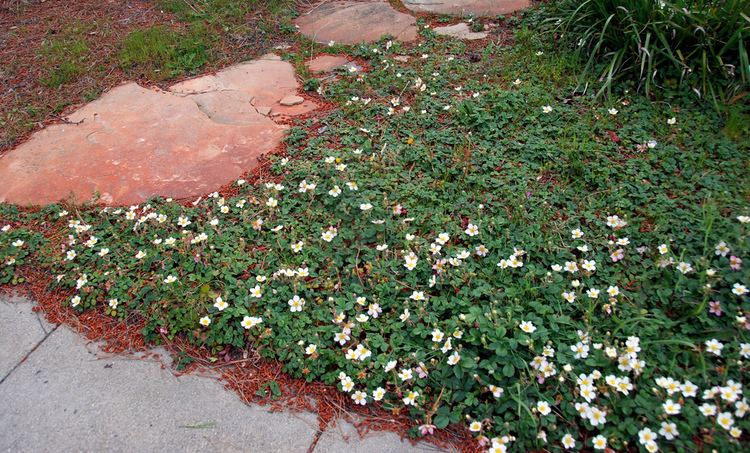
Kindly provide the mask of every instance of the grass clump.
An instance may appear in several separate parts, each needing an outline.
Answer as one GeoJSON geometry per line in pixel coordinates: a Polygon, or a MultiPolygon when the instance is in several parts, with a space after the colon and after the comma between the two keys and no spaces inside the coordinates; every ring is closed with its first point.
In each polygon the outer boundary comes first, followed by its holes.
{"type": "Polygon", "coordinates": [[[70,26],[58,37],[52,38],[43,42],[39,54],[48,68],[41,81],[45,85],[51,88],[56,88],[75,80],[86,71],[85,63],[90,50],[85,38],[85,29],[80,26],[70,26]]]}
{"type": "MultiPolygon", "coordinates": [[[[672,90],[676,87],[687,87],[700,96],[717,104],[737,101],[734,97],[743,93],[750,85],[750,61],[748,57],[748,42],[750,38],[750,2],[743,0],[675,0],[671,1],[653,0],[588,0],[582,1],[564,0],[550,5],[544,12],[547,29],[569,47],[579,53],[585,63],[581,80],[586,82],[593,74],[601,84],[596,95],[611,94],[614,84],[624,80],[633,81],[638,89],[648,94],[662,90],[672,90]]],[[[586,88],[582,82],[578,88],[586,88]]]]}
{"type": "Polygon", "coordinates": [[[199,25],[194,25],[184,32],[172,30],[164,26],[156,26],[134,31],[127,35],[123,41],[119,59],[121,65],[126,68],[143,73],[150,77],[157,79],[166,79],[179,74],[193,72],[207,63],[211,57],[212,37],[205,28],[199,25]]]}

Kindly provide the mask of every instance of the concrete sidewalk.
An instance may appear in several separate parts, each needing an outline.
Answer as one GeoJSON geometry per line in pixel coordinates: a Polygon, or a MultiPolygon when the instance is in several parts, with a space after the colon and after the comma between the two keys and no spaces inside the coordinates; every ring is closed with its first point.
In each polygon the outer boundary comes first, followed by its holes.
{"type": "Polygon", "coordinates": [[[220,382],[214,378],[188,375],[177,377],[157,361],[107,355],[65,326],[51,325],[32,311],[32,303],[25,298],[0,296],[0,451],[25,452],[96,451],[151,451],[292,452],[415,452],[436,451],[432,446],[421,444],[415,447],[391,433],[378,433],[363,439],[358,438],[352,426],[345,422],[318,434],[316,415],[308,413],[273,413],[260,406],[244,404],[236,394],[225,390],[220,382]]]}

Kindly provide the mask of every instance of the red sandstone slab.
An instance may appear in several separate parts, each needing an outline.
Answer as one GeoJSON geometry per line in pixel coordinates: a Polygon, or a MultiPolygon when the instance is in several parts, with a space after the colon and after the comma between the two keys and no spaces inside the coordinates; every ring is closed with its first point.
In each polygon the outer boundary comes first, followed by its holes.
{"type": "Polygon", "coordinates": [[[53,125],[37,133],[29,141],[0,158],[0,179],[5,182],[0,189],[0,201],[21,204],[46,204],[73,196],[78,203],[88,200],[97,192],[106,204],[124,204],[139,203],[156,194],[178,198],[209,192],[239,176],[245,171],[254,167],[258,156],[273,149],[283,138],[285,128],[260,115],[242,125],[229,125],[215,122],[199,109],[193,100],[143,88],[133,82],[118,87],[73,114],[70,119],[81,124],[53,125]]]}
{"type": "Polygon", "coordinates": [[[402,0],[405,7],[410,10],[417,12],[454,15],[491,16],[511,13],[531,6],[531,0],[402,0]]]}
{"type": "Polygon", "coordinates": [[[138,203],[156,195],[180,198],[202,194],[215,190],[256,166],[258,157],[273,150],[283,139],[286,128],[266,116],[270,112],[262,104],[270,105],[276,114],[296,115],[316,108],[315,104],[306,100],[297,105],[286,107],[279,104],[280,99],[297,94],[297,83],[292,65],[277,58],[268,58],[230,68],[215,75],[204,76],[175,85],[170,92],[144,88],[132,82],[114,88],[95,101],[82,107],[68,117],[69,123],[54,125],[35,133],[29,140],[0,158],[0,201],[24,205],[46,204],[73,197],[75,202],[85,202],[97,193],[101,202],[114,205],[138,203]]]}
{"type": "Polygon", "coordinates": [[[249,95],[253,98],[252,104],[257,107],[272,107],[273,113],[292,116],[308,113],[318,107],[313,102],[305,100],[302,104],[291,106],[283,106],[279,104],[280,100],[288,96],[297,95],[298,84],[293,66],[276,55],[268,54],[258,59],[232,66],[212,75],[203,76],[181,82],[170,87],[170,91],[176,94],[185,95],[213,92],[239,92],[249,95]]]}
{"type": "Polygon", "coordinates": [[[306,63],[309,70],[314,73],[323,73],[330,72],[351,62],[349,58],[345,56],[335,55],[321,55],[312,59],[306,63]]]}
{"type": "Polygon", "coordinates": [[[418,36],[414,17],[397,11],[385,1],[367,1],[363,2],[349,1],[333,1],[319,5],[297,18],[295,22],[302,34],[320,43],[328,43],[332,41],[336,43],[351,44],[376,41],[384,35],[389,35],[399,40],[407,42],[415,40],[418,36]]]}

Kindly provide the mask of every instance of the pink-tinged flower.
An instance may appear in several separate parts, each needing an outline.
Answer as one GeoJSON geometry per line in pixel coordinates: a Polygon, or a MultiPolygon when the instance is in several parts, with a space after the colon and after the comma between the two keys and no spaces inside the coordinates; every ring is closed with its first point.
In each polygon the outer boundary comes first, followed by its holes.
{"type": "Polygon", "coordinates": [[[617,262],[623,259],[624,257],[624,253],[623,249],[618,249],[610,255],[611,258],[613,262],[617,262]]]}
{"type": "Polygon", "coordinates": [[[739,257],[732,255],[729,260],[731,269],[736,270],[736,271],[741,269],[742,260],[739,257]]]}
{"type": "Polygon", "coordinates": [[[721,304],[719,301],[710,301],[709,304],[709,312],[714,315],[716,316],[720,316],[722,315],[722,311],[721,304]]]}
{"type": "Polygon", "coordinates": [[[424,424],[419,426],[419,429],[422,436],[425,436],[429,434],[431,435],[434,434],[435,425],[429,424],[424,424]]]}

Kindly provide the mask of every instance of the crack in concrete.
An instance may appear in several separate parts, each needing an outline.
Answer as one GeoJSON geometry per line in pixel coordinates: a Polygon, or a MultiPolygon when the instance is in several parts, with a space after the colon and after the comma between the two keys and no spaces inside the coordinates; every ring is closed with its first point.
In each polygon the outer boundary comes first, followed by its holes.
{"type": "Polygon", "coordinates": [[[47,332],[44,336],[29,352],[25,354],[23,358],[17,363],[13,367],[0,381],[1,386],[11,374],[34,353],[43,342],[45,342],[50,335],[55,332],[60,325],[56,324],[49,332],[47,332]]]}

